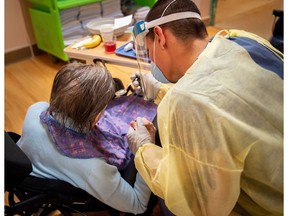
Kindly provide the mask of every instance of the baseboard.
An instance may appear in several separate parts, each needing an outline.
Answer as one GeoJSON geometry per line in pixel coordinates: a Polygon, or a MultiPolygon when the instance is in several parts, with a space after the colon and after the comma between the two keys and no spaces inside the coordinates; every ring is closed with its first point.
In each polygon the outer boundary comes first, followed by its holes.
{"type": "Polygon", "coordinates": [[[38,48],[36,44],[35,44],[33,45],[32,46],[32,51],[30,47],[26,47],[9,52],[5,53],[5,65],[6,65],[20,61],[25,59],[30,58],[34,55],[39,55],[44,53],[45,52],[39,49],[38,48]]]}

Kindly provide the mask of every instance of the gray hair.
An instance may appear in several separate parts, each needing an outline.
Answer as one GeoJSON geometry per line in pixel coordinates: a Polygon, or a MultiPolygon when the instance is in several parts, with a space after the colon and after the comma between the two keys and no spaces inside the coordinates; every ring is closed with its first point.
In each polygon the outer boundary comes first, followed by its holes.
{"type": "Polygon", "coordinates": [[[101,113],[112,99],[115,93],[115,86],[113,78],[107,69],[98,65],[94,64],[89,65],[80,63],[70,63],[65,65],[59,70],[54,79],[50,99],[50,104],[49,111],[57,116],[57,120],[62,124],[67,127],[68,125],[80,132],[86,132],[92,128],[98,114],[101,113]]]}

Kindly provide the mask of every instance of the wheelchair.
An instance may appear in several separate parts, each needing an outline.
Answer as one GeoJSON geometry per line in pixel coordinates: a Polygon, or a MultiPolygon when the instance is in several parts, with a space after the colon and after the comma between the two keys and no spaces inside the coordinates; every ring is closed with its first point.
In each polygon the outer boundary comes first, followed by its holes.
{"type": "Polygon", "coordinates": [[[5,132],[5,191],[8,192],[8,204],[5,208],[5,215],[22,215],[26,216],[34,214],[45,216],[56,210],[60,211],[62,215],[67,216],[73,213],[77,213],[81,215],[86,215],[82,212],[106,212],[112,216],[117,216],[122,213],[101,202],[83,190],[74,186],[67,182],[59,180],[39,178],[29,175],[32,171],[32,165],[29,159],[21,149],[16,145],[16,141],[21,137],[19,135],[12,132],[5,132]]]}
{"type": "MultiPolygon", "coordinates": [[[[18,215],[28,216],[33,215],[45,216],[56,210],[60,211],[62,216],[70,216],[73,212],[83,216],[90,212],[104,212],[108,215],[113,216],[118,216],[123,215],[128,216],[133,214],[121,212],[103,203],[82,189],[78,188],[67,182],[61,180],[38,178],[40,177],[31,176],[32,169],[32,165],[29,159],[16,143],[20,137],[18,134],[5,131],[5,192],[8,192],[8,203],[5,207],[5,216],[18,215]]],[[[154,208],[158,202],[158,198],[152,193],[146,211],[140,216],[147,216],[151,215],[154,208]]]]}
{"type": "Polygon", "coordinates": [[[273,26],[272,32],[272,36],[270,39],[270,43],[277,49],[283,53],[284,51],[284,11],[282,10],[273,10],[274,21],[273,26]]]}

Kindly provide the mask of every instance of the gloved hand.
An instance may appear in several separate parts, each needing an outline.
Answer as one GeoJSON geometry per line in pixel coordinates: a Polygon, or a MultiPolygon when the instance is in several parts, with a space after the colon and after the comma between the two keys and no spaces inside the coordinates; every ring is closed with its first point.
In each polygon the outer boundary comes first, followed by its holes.
{"type": "Polygon", "coordinates": [[[129,127],[127,135],[129,148],[130,148],[131,152],[135,155],[139,147],[140,147],[144,144],[149,143],[155,143],[155,135],[156,129],[153,124],[146,119],[141,117],[137,117],[135,121],[130,123],[131,126],[129,127]]]}
{"type": "Polygon", "coordinates": [[[160,82],[155,79],[154,76],[150,73],[143,74],[141,78],[140,75],[140,72],[136,72],[130,77],[135,90],[136,94],[148,97],[146,99],[150,100],[154,100],[156,97],[160,89],[160,82]],[[145,95],[144,94],[143,90],[141,85],[140,78],[144,79],[143,80],[144,85],[145,95]]]}

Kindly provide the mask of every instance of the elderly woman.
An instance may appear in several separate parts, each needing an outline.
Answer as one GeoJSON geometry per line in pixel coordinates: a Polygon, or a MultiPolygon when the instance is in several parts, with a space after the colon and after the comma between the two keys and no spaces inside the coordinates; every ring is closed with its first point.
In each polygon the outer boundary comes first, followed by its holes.
{"type": "MultiPolygon", "coordinates": [[[[24,121],[21,139],[17,143],[30,159],[33,165],[32,175],[43,178],[58,179],[71,183],[73,185],[86,191],[104,203],[122,212],[130,212],[136,214],[143,213],[146,209],[151,194],[150,190],[144,182],[140,175],[137,174],[134,183],[130,184],[121,177],[121,173],[128,167],[133,158],[126,141],[125,134],[117,135],[117,124],[109,121],[109,112],[105,113],[105,109],[108,105],[111,111],[118,103],[122,103],[120,99],[111,101],[115,93],[115,84],[113,78],[106,68],[99,65],[89,65],[77,63],[64,65],[56,75],[54,81],[51,94],[50,103],[42,102],[35,103],[29,108],[24,121]]],[[[132,100],[146,107],[145,101],[136,96],[132,100]]],[[[147,113],[156,113],[156,107],[148,105],[147,113]]],[[[150,118],[154,118],[151,114],[150,118]]]]}

